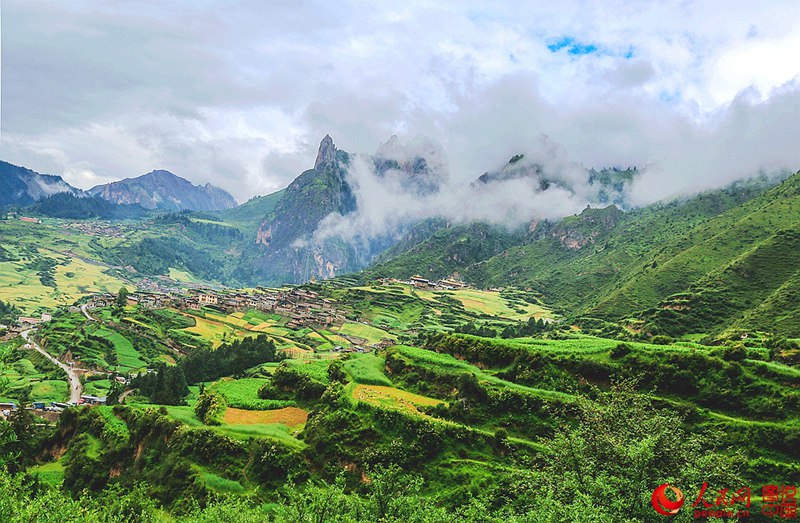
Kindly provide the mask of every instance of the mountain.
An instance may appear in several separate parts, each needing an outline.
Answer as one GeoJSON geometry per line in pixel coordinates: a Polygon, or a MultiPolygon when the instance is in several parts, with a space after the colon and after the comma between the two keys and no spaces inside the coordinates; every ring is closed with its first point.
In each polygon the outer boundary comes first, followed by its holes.
{"type": "Polygon", "coordinates": [[[357,255],[353,247],[338,239],[314,240],[313,235],[322,220],[332,213],[346,215],[356,210],[356,201],[352,189],[346,179],[347,168],[350,162],[350,154],[337,150],[331,137],[327,134],[320,144],[314,167],[302,173],[283,191],[273,210],[264,217],[257,231],[252,259],[257,277],[270,283],[301,282],[314,278],[327,278],[343,272],[348,272],[358,268],[357,255]]]}
{"type": "Polygon", "coordinates": [[[656,204],[626,212],[614,206],[585,209],[582,213],[554,222],[536,222],[514,234],[476,225],[441,228],[405,250],[365,271],[365,277],[406,277],[416,272],[434,279],[456,273],[479,287],[521,286],[539,292],[546,301],[574,319],[592,317],[607,321],[625,321],[637,332],[676,336],[699,332],[721,336],[733,335],[737,330],[774,332],[800,337],[800,307],[796,298],[800,295],[800,235],[794,232],[800,228],[800,172],[778,184],[762,177],[683,200],[656,204]]]}
{"type": "Polygon", "coordinates": [[[165,170],[156,170],[136,178],[130,178],[106,184],[96,186],[89,190],[89,194],[120,204],[138,204],[147,209],[212,211],[233,208],[238,204],[233,197],[225,191],[209,184],[202,186],[196,186],[189,181],[165,170]]]}
{"type": "MultiPolygon", "coordinates": [[[[374,155],[352,155],[336,148],[331,136],[326,135],[320,143],[314,167],[302,173],[283,191],[254,202],[250,207],[275,205],[264,217],[257,231],[249,255],[244,258],[243,263],[254,267],[254,280],[271,284],[284,283],[301,283],[312,279],[329,278],[364,268],[378,255],[396,242],[398,237],[413,224],[398,224],[388,233],[382,236],[363,238],[354,230],[352,237],[345,239],[335,234],[323,235],[319,233],[321,225],[333,223],[353,217],[361,208],[350,177],[367,176],[386,184],[391,183],[413,197],[428,195],[438,191],[443,181],[445,169],[441,148],[430,140],[416,139],[403,146],[396,135],[380,146],[374,155]],[[350,172],[357,160],[363,168],[354,174],[350,172]]],[[[247,215],[249,210],[238,211],[239,216],[247,215]]],[[[231,216],[238,213],[233,210],[223,214],[231,216]]]]}
{"type": "Polygon", "coordinates": [[[42,199],[28,206],[27,210],[31,213],[55,218],[76,219],[103,219],[108,220],[141,219],[147,216],[150,212],[136,204],[117,204],[98,197],[86,196],[81,197],[67,192],[55,194],[42,199]]]}
{"type": "Polygon", "coordinates": [[[82,191],[71,186],[63,180],[60,176],[41,174],[26,168],[0,161],[0,205],[27,205],[57,193],[70,193],[76,195],[82,195],[82,191]]]}
{"type": "Polygon", "coordinates": [[[284,190],[280,190],[268,195],[254,197],[244,203],[232,208],[221,211],[218,214],[220,219],[237,227],[246,235],[255,238],[259,226],[262,219],[273,211],[283,195],[284,190]]]}

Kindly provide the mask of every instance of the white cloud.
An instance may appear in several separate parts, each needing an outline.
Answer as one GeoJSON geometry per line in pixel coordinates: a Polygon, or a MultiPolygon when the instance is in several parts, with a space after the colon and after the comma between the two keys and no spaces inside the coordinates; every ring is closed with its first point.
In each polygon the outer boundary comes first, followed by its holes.
{"type": "MultiPolygon", "coordinates": [[[[678,193],[707,187],[761,168],[800,168],[793,143],[800,143],[797,121],[800,63],[793,54],[800,46],[800,11],[793,0],[759,3],[739,1],[688,2],[681,0],[646,4],[630,1],[565,1],[556,3],[408,2],[392,10],[381,4],[312,2],[271,4],[268,11],[261,2],[142,3],[5,0],[3,4],[3,86],[2,159],[60,175],[81,187],[165,167],[198,183],[210,182],[229,190],[239,201],[280,188],[312,164],[318,140],[328,132],[346,151],[371,151],[393,134],[432,136],[443,144],[453,180],[469,180],[526,147],[544,133],[567,148],[571,159],[590,166],[655,164],[678,193]],[[547,44],[567,36],[598,51],[583,55],[548,50],[547,44]]],[[[644,181],[641,186],[643,200],[670,193],[644,181]]]]}

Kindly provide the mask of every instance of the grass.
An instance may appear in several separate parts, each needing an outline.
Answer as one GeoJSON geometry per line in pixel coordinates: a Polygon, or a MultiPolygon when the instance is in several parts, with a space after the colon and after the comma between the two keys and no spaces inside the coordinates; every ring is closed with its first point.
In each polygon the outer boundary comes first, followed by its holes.
{"type": "Polygon", "coordinates": [[[166,409],[169,416],[189,426],[205,426],[196,416],[194,412],[194,408],[190,406],[165,406],[166,409]]]}
{"type": "Polygon", "coordinates": [[[117,369],[125,372],[138,370],[146,366],[146,362],[142,358],[141,354],[135,349],[130,341],[118,332],[103,328],[95,330],[94,334],[104,338],[111,342],[116,353],[117,359],[117,369]]]}
{"type": "Polygon", "coordinates": [[[415,347],[399,345],[395,347],[401,354],[419,362],[426,364],[444,367],[459,371],[465,371],[475,375],[479,379],[493,384],[548,399],[556,399],[569,402],[573,401],[573,396],[561,392],[535,388],[503,380],[483,370],[476,366],[458,359],[450,355],[438,353],[415,347]]]}
{"type": "Polygon", "coordinates": [[[285,407],[294,406],[294,402],[290,400],[274,400],[260,399],[258,396],[258,391],[264,384],[269,382],[269,380],[260,378],[244,378],[240,379],[226,378],[222,379],[208,386],[208,389],[215,391],[223,395],[227,400],[229,407],[252,410],[264,410],[285,407]]]}
{"type": "Polygon", "coordinates": [[[126,442],[130,436],[128,428],[126,423],[115,415],[111,406],[99,406],[94,408],[97,413],[103,418],[105,425],[103,432],[104,438],[113,438],[120,442],[126,442]]]}
{"type": "Polygon", "coordinates": [[[328,369],[332,360],[287,360],[286,363],[293,366],[294,370],[303,373],[320,382],[325,384],[329,384],[328,369]]]}
{"type": "Polygon", "coordinates": [[[391,386],[392,382],[384,375],[383,370],[385,363],[385,359],[372,354],[361,354],[352,357],[344,362],[344,369],[356,383],[362,384],[373,385],[391,386]]]}
{"type": "Polygon", "coordinates": [[[63,401],[69,398],[69,388],[66,381],[54,380],[42,380],[44,381],[34,382],[29,396],[37,401],[51,402],[56,401],[56,402],[63,401]]]}
{"type": "Polygon", "coordinates": [[[37,476],[45,484],[55,487],[60,487],[63,482],[64,476],[64,465],[59,461],[54,461],[36,466],[30,468],[29,471],[37,476]]]}
{"type": "Polygon", "coordinates": [[[243,494],[248,490],[237,481],[225,478],[215,473],[210,471],[205,467],[193,463],[193,467],[198,471],[201,478],[207,487],[212,491],[223,494],[243,494]]]}

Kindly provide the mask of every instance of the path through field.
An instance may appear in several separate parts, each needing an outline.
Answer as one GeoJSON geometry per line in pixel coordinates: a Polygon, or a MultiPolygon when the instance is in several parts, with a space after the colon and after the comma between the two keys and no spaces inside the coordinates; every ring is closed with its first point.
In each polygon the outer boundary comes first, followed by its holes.
{"type": "Polygon", "coordinates": [[[67,373],[70,384],[70,402],[77,404],[81,397],[83,388],[78,375],[75,370],[68,366],[49,354],[37,343],[33,339],[31,335],[34,329],[29,329],[22,332],[21,336],[36,350],[67,373]]]}

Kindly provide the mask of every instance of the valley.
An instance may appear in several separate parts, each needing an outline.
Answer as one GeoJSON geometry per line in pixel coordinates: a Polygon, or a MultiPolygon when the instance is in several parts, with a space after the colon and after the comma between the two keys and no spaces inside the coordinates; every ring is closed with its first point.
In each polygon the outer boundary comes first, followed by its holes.
{"type": "MultiPolygon", "coordinates": [[[[798,306],[795,300],[799,173],[782,180],[755,179],[683,200],[626,210],[610,205],[516,229],[478,223],[465,226],[435,220],[419,222],[364,269],[342,275],[304,270],[305,284],[261,279],[256,249],[290,246],[293,236],[265,236],[264,216],[273,232],[292,222],[293,188],[222,211],[149,210],[119,219],[55,217],[37,207],[12,207],[0,222],[0,310],[5,328],[0,347],[0,400],[27,446],[2,458],[91,505],[79,492],[89,484],[97,495],[138,485],[137,500],[147,499],[176,516],[189,498],[204,508],[232,502],[245,513],[266,502],[274,519],[303,504],[324,511],[325,497],[340,490],[342,514],[381,508],[356,508],[384,487],[415,484],[414,493],[397,495],[406,504],[430,503],[434,521],[446,521],[448,509],[465,510],[465,500],[485,500],[479,516],[511,520],[547,509],[537,500],[555,469],[568,482],[575,479],[567,461],[552,461],[563,438],[595,446],[605,427],[614,426],[609,449],[626,455],[638,447],[637,423],[614,424],[639,418],[680,461],[650,464],[650,475],[679,474],[691,485],[710,470],[731,482],[796,482],[800,477],[800,393],[798,306]],[[692,459],[683,446],[688,443],[713,463],[692,459]],[[667,438],[677,425],[681,438],[667,438]]],[[[636,516],[648,522],[647,491],[631,473],[637,469],[621,457],[597,465],[642,500],[636,516]]],[[[333,177],[336,151],[330,141],[304,180],[333,177]]],[[[582,461],[602,459],[585,447],[582,461]]],[[[65,199],[59,208],[85,204],[65,199]]],[[[283,261],[297,269],[295,253],[283,261]]]]}

